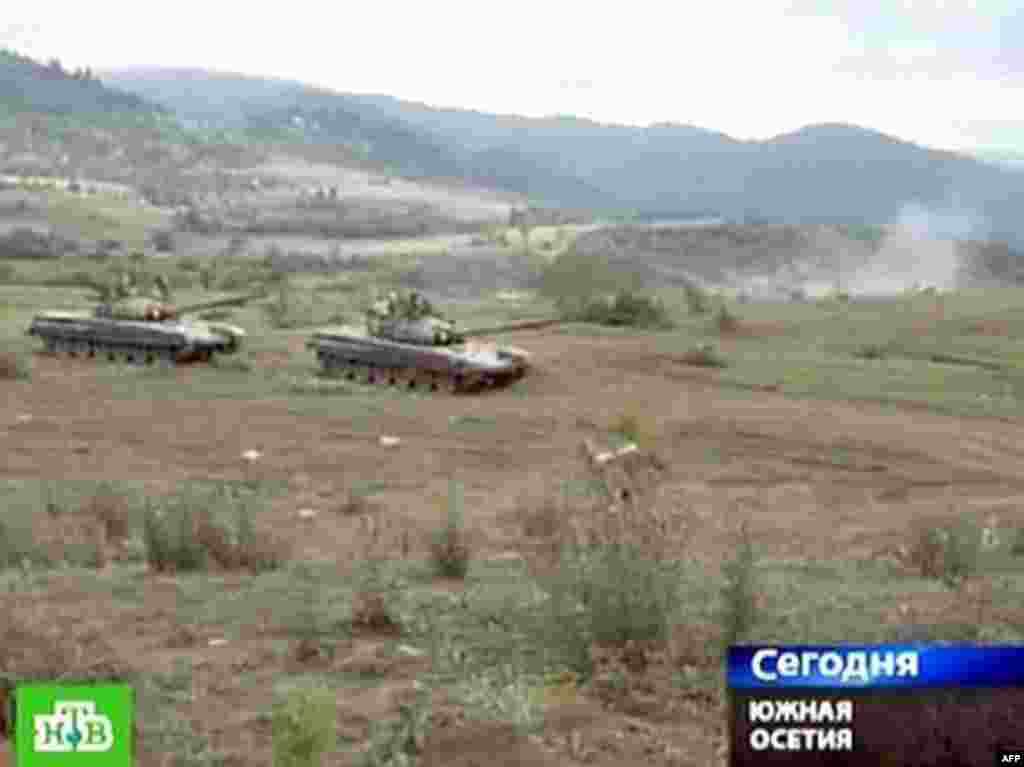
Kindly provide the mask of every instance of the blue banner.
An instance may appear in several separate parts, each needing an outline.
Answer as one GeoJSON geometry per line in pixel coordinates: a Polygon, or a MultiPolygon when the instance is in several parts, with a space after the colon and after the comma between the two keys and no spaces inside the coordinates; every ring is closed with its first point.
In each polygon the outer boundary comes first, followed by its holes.
{"type": "Polygon", "coordinates": [[[727,681],[731,689],[819,688],[824,689],[911,689],[953,687],[1024,687],[1024,645],[1007,646],[895,644],[891,645],[836,645],[810,646],[765,645],[729,647],[727,681]]]}

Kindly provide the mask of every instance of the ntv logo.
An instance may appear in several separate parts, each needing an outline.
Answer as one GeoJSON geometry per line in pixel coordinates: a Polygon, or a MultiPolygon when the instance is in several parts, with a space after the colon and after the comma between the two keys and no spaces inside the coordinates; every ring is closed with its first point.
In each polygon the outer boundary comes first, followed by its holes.
{"type": "Polygon", "coordinates": [[[17,686],[12,710],[15,727],[16,764],[20,767],[67,767],[70,763],[82,767],[132,767],[134,695],[130,684],[34,684],[17,686]]]}
{"type": "Polygon", "coordinates": [[[54,713],[34,715],[34,743],[35,751],[48,753],[59,752],[105,752],[110,750],[114,744],[113,729],[110,717],[96,713],[96,704],[91,701],[57,701],[54,705],[54,713]]]}

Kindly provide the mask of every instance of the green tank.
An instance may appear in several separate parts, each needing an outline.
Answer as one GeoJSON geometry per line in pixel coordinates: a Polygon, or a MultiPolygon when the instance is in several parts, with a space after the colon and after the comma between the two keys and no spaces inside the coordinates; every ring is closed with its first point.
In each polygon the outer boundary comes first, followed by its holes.
{"type": "Polygon", "coordinates": [[[216,300],[184,306],[176,306],[165,300],[132,295],[132,291],[121,290],[118,296],[99,304],[91,311],[44,311],[34,317],[27,331],[28,335],[40,338],[48,352],[83,358],[99,357],[136,364],[173,364],[192,361],[208,361],[216,354],[234,354],[240,350],[247,334],[243,329],[226,323],[203,321],[186,316],[217,307],[237,306],[259,297],[262,293],[216,300]]]}
{"type": "Polygon", "coordinates": [[[524,350],[513,347],[477,343],[472,338],[496,332],[550,325],[556,321],[525,323],[497,328],[459,331],[452,320],[446,319],[425,302],[417,302],[415,293],[405,300],[393,294],[369,309],[363,325],[346,325],[318,330],[307,342],[324,371],[363,383],[380,383],[427,391],[468,392],[502,387],[523,377],[530,370],[530,354],[524,350]]]}

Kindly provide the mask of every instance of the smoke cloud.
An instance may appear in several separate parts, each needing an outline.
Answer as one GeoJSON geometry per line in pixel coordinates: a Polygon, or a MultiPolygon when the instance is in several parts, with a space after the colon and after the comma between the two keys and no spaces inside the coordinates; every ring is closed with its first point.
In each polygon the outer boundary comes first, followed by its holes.
{"type": "Polygon", "coordinates": [[[875,256],[840,282],[845,290],[855,295],[881,296],[898,294],[914,288],[931,286],[941,290],[955,289],[960,285],[963,268],[956,240],[986,239],[991,228],[983,216],[962,206],[954,199],[950,204],[939,207],[928,207],[919,203],[909,203],[902,208],[896,219],[885,227],[886,233],[875,256]]]}

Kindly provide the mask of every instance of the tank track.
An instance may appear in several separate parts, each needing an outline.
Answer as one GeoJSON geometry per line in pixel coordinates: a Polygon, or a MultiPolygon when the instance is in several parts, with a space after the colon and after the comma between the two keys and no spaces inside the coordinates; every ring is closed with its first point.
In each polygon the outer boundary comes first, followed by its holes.
{"type": "Polygon", "coordinates": [[[44,346],[43,353],[58,356],[67,356],[80,359],[92,359],[136,365],[158,365],[169,366],[192,362],[209,362],[213,356],[213,350],[205,349],[187,352],[168,347],[139,347],[135,345],[93,341],[74,340],[49,337],[43,337],[44,346]]]}
{"type": "Polygon", "coordinates": [[[188,344],[171,335],[165,338],[155,336],[140,343],[114,337],[112,333],[80,333],[70,329],[38,322],[33,324],[28,334],[40,338],[43,342],[43,353],[60,356],[67,356],[80,359],[94,359],[136,365],[155,365],[168,366],[195,361],[206,362],[211,360],[216,350],[213,346],[188,344]]]}
{"type": "Polygon", "coordinates": [[[405,390],[454,395],[501,389],[524,377],[526,371],[523,367],[504,373],[458,372],[411,367],[392,367],[376,366],[321,348],[317,350],[317,358],[323,372],[329,376],[365,385],[387,386],[405,390]]]}

